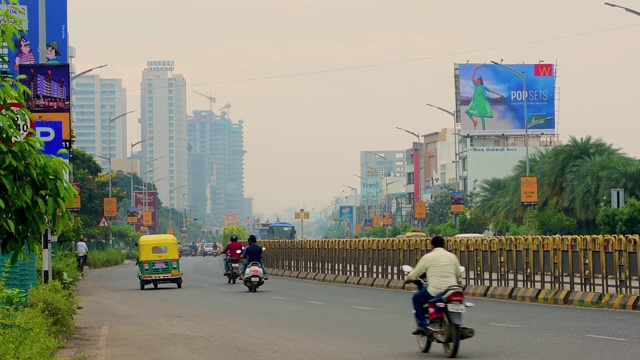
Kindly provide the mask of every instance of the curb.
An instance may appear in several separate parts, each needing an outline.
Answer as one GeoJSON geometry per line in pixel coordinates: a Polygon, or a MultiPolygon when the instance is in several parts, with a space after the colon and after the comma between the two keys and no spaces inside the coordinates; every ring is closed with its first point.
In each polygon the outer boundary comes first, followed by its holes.
{"type": "Polygon", "coordinates": [[[307,272],[306,272],[300,271],[302,272],[298,272],[295,277],[301,279],[306,279],[309,273],[307,272]]]}
{"type": "Polygon", "coordinates": [[[346,283],[349,277],[345,275],[337,275],[334,280],[334,282],[341,283],[346,283]]]}
{"type": "Polygon", "coordinates": [[[346,283],[346,284],[353,285],[358,285],[358,284],[362,278],[361,277],[351,276],[347,278],[346,283]]]}
{"type": "Polygon", "coordinates": [[[373,287],[382,288],[388,288],[389,284],[392,281],[388,279],[376,278],[373,283],[372,285],[373,287]]]}
{"type": "Polygon", "coordinates": [[[640,296],[636,295],[613,295],[606,306],[613,309],[637,310],[640,310],[639,304],[640,296]]]}
{"type": "Polygon", "coordinates": [[[328,274],[321,280],[324,282],[334,282],[337,276],[338,275],[332,274],[328,274]]]}
{"type": "Polygon", "coordinates": [[[514,287],[491,287],[487,293],[487,297],[490,298],[505,300],[510,300],[511,296],[514,291],[514,287]]]}
{"type": "Polygon", "coordinates": [[[396,279],[392,280],[391,279],[387,285],[388,288],[398,290],[402,290],[402,287],[404,283],[404,280],[396,279]]]}
{"type": "Polygon", "coordinates": [[[467,289],[466,290],[467,295],[474,297],[486,297],[487,293],[490,289],[486,286],[478,285],[469,285],[467,289]]]}
{"type": "Polygon", "coordinates": [[[568,305],[574,305],[577,303],[585,303],[593,305],[597,305],[601,303],[603,297],[603,293],[589,292],[578,291],[571,293],[568,299],[568,305]]]}
{"type": "Polygon", "coordinates": [[[373,286],[373,285],[376,280],[375,278],[364,277],[362,278],[361,278],[358,284],[358,285],[365,286],[369,286],[369,287],[373,286]]]}
{"type": "Polygon", "coordinates": [[[540,289],[532,288],[518,288],[512,295],[512,300],[526,302],[538,302],[538,297],[541,291],[540,289]]]}

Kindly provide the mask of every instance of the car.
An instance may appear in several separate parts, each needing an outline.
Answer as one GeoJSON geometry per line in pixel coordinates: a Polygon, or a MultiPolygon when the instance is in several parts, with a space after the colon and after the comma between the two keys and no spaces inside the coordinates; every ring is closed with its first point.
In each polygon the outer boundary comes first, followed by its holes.
{"type": "Polygon", "coordinates": [[[213,244],[211,243],[204,243],[204,256],[212,256],[213,254],[213,244]]]}

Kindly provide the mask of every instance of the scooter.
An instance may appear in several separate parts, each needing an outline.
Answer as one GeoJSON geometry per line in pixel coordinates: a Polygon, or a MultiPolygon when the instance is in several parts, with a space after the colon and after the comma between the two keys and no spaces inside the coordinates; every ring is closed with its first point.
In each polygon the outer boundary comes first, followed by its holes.
{"type": "Polygon", "coordinates": [[[192,249],[191,252],[192,257],[195,257],[197,252],[195,249],[192,249]]]}
{"type": "Polygon", "coordinates": [[[251,262],[247,267],[245,271],[243,280],[244,284],[249,290],[251,292],[257,292],[258,287],[262,286],[264,283],[264,276],[262,267],[259,262],[251,262]]]}
{"type": "MultiPolygon", "coordinates": [[[[428,315],[429,321],[429,325],[425,334],[417,335],[417,340],[420,351],[424,353],[428,353],[432,342],[442,343],[445,353],[448,358],[455,358],[458,352],[461,340],[473,337],[475,333],[473,329],[462,326],[462,314],[466,312],[466,307],[473,307],[474,303],[464,302],[464,291],[462,286],[457,285],[450,287],[443,292],[439,294],[425,305],[428,315]]],[[[427,280],[424,274],[412,282],[420,289],[427,285],[427,280]]],[[[407,274],[414,269],[408,265],[403,265],[402,270],[407,274]]]]}

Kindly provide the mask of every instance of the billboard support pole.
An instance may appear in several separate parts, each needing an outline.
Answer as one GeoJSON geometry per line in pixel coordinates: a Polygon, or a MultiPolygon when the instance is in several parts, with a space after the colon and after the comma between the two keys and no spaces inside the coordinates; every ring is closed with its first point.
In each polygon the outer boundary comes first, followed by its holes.
{"type": "Polygon", "coordinates": [[[38,7],[39,37],[38,42],[39,40],[39,63],[47,63],[46,52],[46,0],[39,0],[38,7]]]}

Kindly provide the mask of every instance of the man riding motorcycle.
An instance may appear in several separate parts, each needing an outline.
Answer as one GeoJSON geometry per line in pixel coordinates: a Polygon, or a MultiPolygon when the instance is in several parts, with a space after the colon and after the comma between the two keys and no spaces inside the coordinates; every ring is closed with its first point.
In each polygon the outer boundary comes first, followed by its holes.
{"type": "Polygon", "coordinates": [[[428,284],[414,294],[412,299],[415,319],[417,323],[417,329],[411,334],[415,335],[426,334],[428,323],[424,310],[424,305],[451,286],[458,285],[461,278],[460,264],[457,256],[444,249],[444,238],[440,236],[436,236],[431,239],[431,243],[433,248],[430,252],[423,256],[416,265],[414,270],[407,275],[406,282],[413,282],[424,273],[426,273],[428,284]]]}
{"type": "Polygon", "coordinates": [[[229,265],[235,260],[239,262],[242,256],[241,252],[243,246],[238,240],[238,236],[234,234],[230,237],[230,242],[226,245],[224,249],[221,253],[230,255],[224,259],[224,267],[225,271],[224,276],[228,276],[231,270],[229,265]]]}
{"type": "Polygon", "coordinates": [[[192,253],[194,250],[197,256],[198,249],[197,244],[196,246],[195,242],[192,242],[191,247],[190,245],[190,250],[192,253]]]}
{"type": "Polygon", "coordinates": [[[241,280],[245,273],[247,266],[252,262],[257,262],[261,265],[263,272],[264,280],[268,279],[266,268],[263,263],[261,259],[262,251],[262,247],[256,244],[257,240],[254,235],[250,235],[248,239],[249,244],[245,249],[243,254],[245,259],[242,266],[241,275],[241,280]]]}

